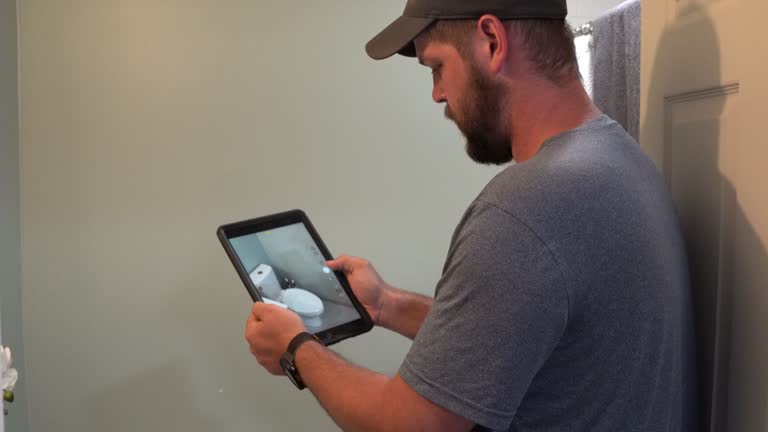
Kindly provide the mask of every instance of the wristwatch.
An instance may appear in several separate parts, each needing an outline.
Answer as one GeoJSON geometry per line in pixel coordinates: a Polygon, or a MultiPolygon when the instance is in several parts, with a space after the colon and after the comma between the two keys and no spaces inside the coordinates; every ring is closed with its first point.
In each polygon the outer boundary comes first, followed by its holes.
{"type": "Polygon", "coordinates": [[[299,390],[302,390],[306,387],[295,364],[295,354],[299,347],[305,343],[305,342],[314,341],[322,344],[322,342],[315,336],[307,332],[302,332],[293,338],[289,344],[287,350],[280,359],[279,364],[288,377],[299,390]]]}

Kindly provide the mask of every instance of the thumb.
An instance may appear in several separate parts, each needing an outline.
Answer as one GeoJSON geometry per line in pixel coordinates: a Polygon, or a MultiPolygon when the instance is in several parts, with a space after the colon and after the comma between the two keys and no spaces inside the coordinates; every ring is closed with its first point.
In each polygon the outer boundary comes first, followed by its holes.
{"type": "Polygon", "coordinates": [[[350,273],[352,270],[352,262],[351,258],[345,255],[343,255],[338,257],[334,260],[327,261],[326,264],[329,268],[335,271],[341,271],[345,273],[350,273]]]}

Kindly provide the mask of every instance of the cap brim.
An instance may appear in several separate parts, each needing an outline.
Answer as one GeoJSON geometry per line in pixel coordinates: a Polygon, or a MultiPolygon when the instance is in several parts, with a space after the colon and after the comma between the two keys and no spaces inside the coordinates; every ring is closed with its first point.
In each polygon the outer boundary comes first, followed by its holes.
{"type": "Polygon", "coordinates": [[[401,16],[367,43],[366,46],[366,51],[369,56],[376,60],[380,60],[388,58],[395,54],[399,54],[410,57],[417,57],[413,40],[436,20],[433,18],[418,18],[401,16]]]}

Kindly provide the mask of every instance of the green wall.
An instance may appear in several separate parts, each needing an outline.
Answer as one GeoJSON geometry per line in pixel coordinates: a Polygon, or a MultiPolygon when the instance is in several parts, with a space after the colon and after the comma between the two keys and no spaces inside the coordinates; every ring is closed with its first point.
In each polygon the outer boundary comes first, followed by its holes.
{"type": "Polygon", "coordinates": [[[6,406],[10,413],[5,418],[5,426],[7,432],[28,431],[27,406],[27,371],[24,366],[24,352],[22,342],[22,305],[20,272],[19,174],[18,106],[17,51],[17,17],[15,0],[0,0],[0,290],[2,343],[12,349],[14,360],[14,367],[20,372],[20,379],[15,390],[16,398],[15,402],[6,406]]]}

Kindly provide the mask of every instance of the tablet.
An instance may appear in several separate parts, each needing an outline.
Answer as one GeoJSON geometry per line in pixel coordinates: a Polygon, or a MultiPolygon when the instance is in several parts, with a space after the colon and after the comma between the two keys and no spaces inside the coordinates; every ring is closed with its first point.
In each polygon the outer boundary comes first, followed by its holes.
{"type": "Polygon", "coordinates": [[[217,235],[253,301],[261,301],[294,311],[302,318],[307,329],[327,345],[367,332],[373,327],[372,319],[356,297],[343,273],[333,271],[326,266],[326,261],[334,259],[302,209],[285,212],[220,226],[217,231],[217,235]]]}

